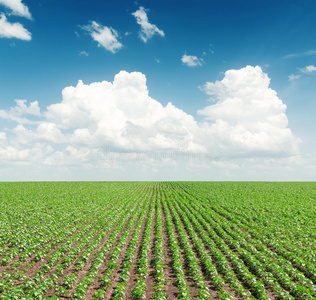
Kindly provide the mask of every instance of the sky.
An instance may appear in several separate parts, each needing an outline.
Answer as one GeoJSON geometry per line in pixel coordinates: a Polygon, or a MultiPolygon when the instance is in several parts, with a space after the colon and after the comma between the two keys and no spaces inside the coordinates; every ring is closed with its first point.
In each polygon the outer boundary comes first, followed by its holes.
{"type": "Polygon", "coordinates": [[[0,0],[0,181],[72,180],[228,180],[315,181],[316,177],[316,33],[316,2],[312,0],[195,0],[141,1],[75,0],[0,0]]]}

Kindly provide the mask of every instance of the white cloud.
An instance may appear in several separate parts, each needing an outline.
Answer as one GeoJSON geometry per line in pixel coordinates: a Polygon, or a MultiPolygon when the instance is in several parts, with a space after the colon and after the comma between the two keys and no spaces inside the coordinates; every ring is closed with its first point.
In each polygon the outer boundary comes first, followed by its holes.
{"type": "Polygon", "coordinates": [[[311,74],[315,72],[316,72],[316,67],[313,65],[309,65],[303,68],[299,68],[299,74],[292,74],[288,77],[290,82],[291,81],[298,79],[303,75],[301,74],[311,74]]]}
{"type": "Polygon", "coordinates": [[[85,51],[81,51],[80,53],[79,51],[79,56],[90,56],[88,55],[90,54],[85,51]]]}
{"type": "Polygon", "coordinates": [[[316,55],[316,51],[314,50],[308,50],[310,51],[306,51],[301,53],[289,54],[284,56],[283,58],[285,59],[289,59],[301,57],[308,56],[312,56],[316,55]]]}
{"type": "Polygon", "coordinates": [[[0,156],[1,160],[18,161],[24,161],[29,159],[30,155],[30,150],[28,149],[24,149],[20,150],[15,148],[11,146],[7,146],[3,148],[0,148],[0,156]]]}
{"type": "Polygon", "coordinates": [[[140,37],[145,43],[150,39],[156,34],[157,34],[163,37],[165,36],[164,32],[157,27],[156,25],[149,23],[148,18],[146,11],[144,8],[145,7],[141,7],[135,12],[131,14],[136,18],[137,22],[141,27],[140,37]]]}
{"type": "Polygon", "coordinates": [[[292,81],[300,78],[301,76],[301,74],[295,74],[297,75],[294,74],[290,74],[292,75],[288,76],[289,81],[292,81]]]}
{"type": "Polygon", "coordinates": [[[182,63],[187,66],[192,67],[198,66],[202,66],[202,63],[204,63],[204,60],[202,59],[200,59],[195,56],[188,55],[184,54],[181,59],[182,63]]]}
{"type": "Polygon", "coordinates": [[[104,147],[142,151],[147,151],[157,149],[177,149],[179,140],[186,138],[189,142],[187,151],[193,151],[203,149],[195,141],[194,130],[198,130],[198,126],[193,117],[176,108],[170,103],[165,107],[149,96],[146,81],[145,75],[135,72],[130,73],[122,71],[115,76],[114,82],[97,82],[86,86],[81,80],[76,87],[68,87],[63,90],[63,101],[48,107],[45,115],[48,120],[56,124],[62,129],[74,129],[73,142],[92,145],[96,147],[104,147]]]}
{"type": "Polygon", "coordinates": [[[7,140],[6,133],[4,132],[0,132],[0,145],[3,145],[6,141],[7,140]]]}
{"type": "Polygon", "coordinates": [[[44,141],[57,144],[66,142],[66,136],[62,134],[60,130],[56,124],[51,122],[47,122],[45,121],[43,122],[37,126],[35,130],[30,130],[26,129],[23,125],[19,124],[14,130],[14,132],[18,137],[19,142],[25,144],[36,141],[44,141]]]}
{"type": "Polygon", "coordinates": [[[307,66],[303,68],[299,69],[302,73],[306,74],[310,74],[311,73],[316,72],[316,67],[314,65],[310,65],[308,66],[307,66]]]}
{"type": "Polygon", "coordinates": [[[39,106],[37,101],[31,102],[28,107],[27,105],[27,101],[25,100],[15,100],[16,104],[16,106],[15,107],[11,107],[10,110],[0,110],[0,118],[7,119],[5,120],[10,120],[23,124],[23,123],[28,124],[33,124],[34,122],[26,118],[21,117],[27,115],[40,116],[41,114],[39,106]]]}
{"type": "Polygon", "coordinates": [[[217,102],[200,110],[199,114],[204,117],[203,123],[198,123],[192,115],[188,114],[169,103],[165,107],[149,96],[145,75],[141,73],[121,71],[117,74],[112,82],[107,81],[85,84],[80,80],[76,86],[65,87],[62,93],[62,101],[51,105],[41,114],[36,101],[28,105],[24,100],[18,100],[15,108],[0,111],[3,118],[20,123],[13,129],[0,133],[0,162],[16,161],[40,166],[81,168],[82,172],[89,169],[96,170],[119,169],[118,177],[129,165],[132,175],[135,169],[142,173],[146,164],[148,170],[154,168],[160,173],[168,168],[180,168],[186,165],[190,168],[194,166],[200,170],[214,167],[216,171],[221,170],[237,170],[243,168],[243,159],[255,159],[256,164],[268,158],[277,160],[297,155],[299,141],[288,128],[285,105],[277,96],[276,92],[269,87],[270,80],[260,67],[248,67],[238,70],[230,70],[226,72],[223,80],[205,84],[203,90],[214,98],[217,102]],[[163,169],[159,169],[160,163],[165,163],[163,169]],[[34,117],[41,120],[35,122],[34,117]]]}
{"type": "Polygon", "coordinates": [[[82,26],[82,28],[90,33],[92,38],[97,42],[98,42],[99,47],[103,47],[107,50],[113,53],[115,53],[123,47],[123,44],[118,41],[118,34],[116,30],[110,27],[104,26],[92,20],[91,24],[84,26],[82,26]]]}
{"type": "Polygon", "coordinates": [[[1,4],[12,10],[12,14],[15,15],[25,17],[31,19],[31,15],[28,8],[25,4],[23,4],[21,0],[0,0],[0,4],[1,4]]]}
{"type": "Polygon", "coordinates": [[[259,66],[254,67],[248,66],[239,70],[232,70],[226,71],[224,79],[213,83],[208,82],[203,86],[204,91],[218,102],[197,112],[208,120],[212,122],[207,128],[208,136],[212,138],[220,147],[221,152],[229,156],[250,155],[292,155],[298,152],[298,146],[299,140],[295,138],[288,126],[288,121],[285,113],[286,109],[286,105],[277,97],[277,93],[269,87],[270,80],[267,74],[263,72],[259,66]]]}
{"type": "Polygon", "coordinates": [[[17,22],[16,23],[12,23],[8,22],[6,17],[4,14],[0,14],[0,38],[15,38],[23,40],[30,41],[31,39],[31,34],[28,30],[23,27],[23,25],[17,22]]]}

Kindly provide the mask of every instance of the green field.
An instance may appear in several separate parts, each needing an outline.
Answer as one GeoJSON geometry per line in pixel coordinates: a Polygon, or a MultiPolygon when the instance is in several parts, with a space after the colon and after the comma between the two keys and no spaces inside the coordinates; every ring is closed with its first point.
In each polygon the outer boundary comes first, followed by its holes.
{"type": "Polygon", "coordinates": [[[0,183],[0,299],[249,299],[316,299],[316,184],[311,182],[284,183],[260,182],[41,182],[31,183],[0,183]]]}

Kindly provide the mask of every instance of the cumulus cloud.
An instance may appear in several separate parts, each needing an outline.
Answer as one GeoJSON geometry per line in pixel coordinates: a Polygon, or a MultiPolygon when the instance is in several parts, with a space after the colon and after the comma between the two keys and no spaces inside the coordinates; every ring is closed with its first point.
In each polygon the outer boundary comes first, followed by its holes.
{"type": "Polygon", "coordinates": [[[27,105],[27,101],[25,100],[15,100],[17,106],[13,107],[12,107],[8,110],[0,110],[0,118],[17,122],[23,124],[23,123],[28,124],[33,124],[34,122],[29,120],[29,119],[23,117],[24,115],[28,115],[39,116],[41,115],[40,109],[37,101],[31,102],[28,107],[27,105]]]}
{"type": "Polygon", "coordinates": [[[155,35],[157,34],[163,37],[165,36],[164,32],[157,27],[156,25],[149,23],[148,18],[146,11],[148,11],[143,7],[141,7],[135,12],[131,14],[136,18],[137,22],[141,27],[140,37],[145,43],[155,35]]]}
{"type": "Polygon", "coordinates": [[[104,26],[94,21],[93,21],[88,25],[82,26],[82,28],[90,33],[92,38],[97,42],[99,47],[103,47],[107,50],[113,53],[115,53],[123,47],[122,43],[118,41],[118,36],[119,38],[117,31],[111,27],[104,26]]]}
{"type": "Polygon", "coordinates": [[[187,66],[191,67],[202,66],[202,63],[205,61],[202,59],[200,59],[195,56],[189,55],[184,54],[181,59],[182,63],[187,66]]]}
{"type": "Polygon", "coordinates": [[[20,150],[15,148],[11,146],[7,146],[3,148],[0,148],[0,158],[3,160],[7,160],[15,162],[20,161],[24,161],[29,159],[30,155],[30,150],[28,149],[24,149],[20,150]]]}
{"type": "Polygon", "coordinates": [[[296,138],[288,127],[288,120],[285,113],[286,109],[286,105],[278,97],[276,92],[269,87],[270,80],[267,74],[263,72],[259,66],[254,67],[248,66],[239,70],[232,70],[226,71],[224,78],[220,81],[213,83],[207,82],[202,89],[217,102],[197,112],[212,123],[207,126],[208,136],[212,137],[220,146],[222,153],[227,153],[227,155],[284,155],[292,155],[298,152],[298,146],[299,140],[296,138]]]}
{"type": "Polygon", "coordinates": [[[15,38],[27,41],[31,41],[31,34],[28,30],[23,27],[23,25],[17,22],[16,23],[12,23],[8,22],[6,17],[3,13],[1,14],[0,15],[0,38],[15,38]]]}
{"type": "Polygon", "coordinates": [[[74,129],[72,138],[75,143],[94,145],[96,147],[108,147],[116,149],[125,149],[143,151],[147,151],[155,149],[176,149],[179,140],[184,139],[190,141],[186,150],[193,151],[203,149],[196,142],[194,136],[194,130],[198,130],[198,126],[193,117],[178,109],[170,103],[164,108],[160,103],[149,96],[146,81],[145,75],[137,72],[130,73],[122,71],[114,77],[113,83],[105,81],[86,85],[80,80],[76,87],[68,87],[63,90],[63,101],[48,107],[45,113],[46,118],[62,129],[74,129]]]}
{"type": "Polygon", "coordinates": [[[122,71],[115,76],[113,81],[96,82],[88,84],[79,81],[77,85],[64,88],[62,92],[62,100],[49,106],[41,113],[37,102],[28,103],[24,100],[16,100],[17,105],[9,110],[0,110],[0,117],[20,123],[7,132],[0,132],[0,161],[4,161],[33,162],[37,164],[53,166],[79,166],[83,168],[123,168],[128,164],[136,164],[140,161],[151,166],[158,166],[160,162],[168,162],[168,166],[175,165],[184,158],[189,162],[202,168],[212,166],[218,168],[239,167],[237,160],[244,158],[286,158],[297,154],[299,141],[288,127],[285,104],[278,97],[275,91],[269,88],[270,78],[258,67],[248,67],[238,70],[228,70],[221,81],[209,82],[204,85],[203,90],[214,99],[215,103],[200,110],[199,114],[205,119],[199,124],[193,117],[170,103],[164,106],[149,95],[145,74],[122,71]]]}
{"type": "Polygon", "coordinates": [[[37,126],[35,130],[29,130],[22,125],[20,124],[13,130],[15,134],[19,137],[19,141],[25,144],[36,141],[45,141],[56,144],[63,143],[66,141],[66,136],[62,134],[60,130],[57,126],[56,124],[49,122],[44,122],[46,121],[43,122],[37,126]]]}
{"type": "Polygon", "coordinates": [[[1,4],[3,5],[11,10],[13,15],[15,15],[25,17],[31,19],[31,15],[27,6],[20,0],[0,0],[0,6],[1,4]]]}

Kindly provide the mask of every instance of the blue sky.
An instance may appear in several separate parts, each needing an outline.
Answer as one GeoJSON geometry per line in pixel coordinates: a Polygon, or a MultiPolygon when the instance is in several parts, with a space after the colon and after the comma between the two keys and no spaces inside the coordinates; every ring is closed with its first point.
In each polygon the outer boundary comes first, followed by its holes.
{"type": "Polygon", "coordinates": [[[2,170],[0,180],[266,180],[315,180],[316,146],[315,136],[316,82],[316,1],[245,1],[100,1],[60,1],[0,0],[0,161],[2,170]]]}

